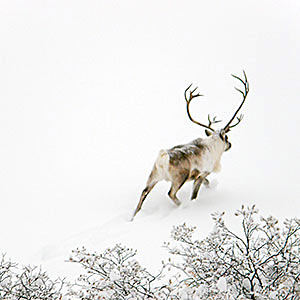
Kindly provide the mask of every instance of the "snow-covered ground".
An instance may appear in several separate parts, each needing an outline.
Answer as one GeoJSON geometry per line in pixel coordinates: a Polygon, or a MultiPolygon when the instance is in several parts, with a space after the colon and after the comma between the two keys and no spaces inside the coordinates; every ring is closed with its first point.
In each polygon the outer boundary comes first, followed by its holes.
{"type": "Polygon", "coordinates": [[[229,221],[241,204],[256,205],[263,214],[276,216],[281,219],[300,215],[299,170],[300,157],[299,144],[299,116],[300,40],[299,1],[148,1],[101,1],[97,0],[79,1],[29,1],[3,0],[0,4],[0,202],[0,250],[15,261],[27,264],[41,264],[52,273],[71,274],[71,265],[64,262],[75,247],[85,245],[90,251],[100,251],[119,242],[137,249],[142,263],[151,269],[159,266],[165,251],[162,247],[163,242],[168,240],[171,227],[185,222],[198,227],[200,235],[204,235],[212,229],[211,212],[226,210],[229,221]],[[148,197],[141,211],[133,222],[129,221],[159,150],[189,141],[204,134],[204,130],[191,123],[186,115],[183,91],[193,81],[205,96],[191,107],[196,118],[205,121],[208,112],[227,122],[241,101],[241,97],[232,87],[239,85],[229,74],[241,75],[244,68],[250,81],[250,92],[243,109],[244,121],[228,135],[233,148],[223,156],[221,173],[212,176],[212,187],[201,189],[197,201],[190,203],[191,184],[186,184],[178,194],[184,205],[176,209],[167,196],[168,183],[159,183],[148,197]]]}

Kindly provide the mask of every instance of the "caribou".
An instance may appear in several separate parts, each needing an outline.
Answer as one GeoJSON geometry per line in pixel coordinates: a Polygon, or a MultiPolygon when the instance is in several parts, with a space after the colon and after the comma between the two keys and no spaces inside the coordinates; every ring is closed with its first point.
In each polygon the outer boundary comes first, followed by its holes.
{"type": "Polygon", "coordinates": [[[208,185],[207,176],[213,172],[220,172],[220,162],[222,154],[231,148],[231,144],[228,140],[227,134],[231,129],[239,124],[243,118],[243,114],[237,116],[245,101],[249,91],[249,85],[245,71],[243,70],[244,80],[235,75],[231,75],[236,79],[243,84],[243,90],[235,88],[241,94],[243,99],[241,103],[227,124],[222,128],[218,130],[213,129],[211,125],[222,122],[215,117],[211,118],[208,114],[208,125],[201,123],[193,118],[190,112],[190,105],[192,100],[203,95],[196,93],[197,87],[191,90],[192,84],[184,91],[184,95],[186,102],[187,115],[192,122],[204,128],[207,138],[197,138],[189,143],[176,146],[170,149],[160,151],[147,181],[146,186],[142,192],[140,199],[132,217],[132,221],[135,216],[140,210],[147,196],[157,183],[163,180],[171,182],[171,187],[168,193],[169,197],[178,207],[181,203],[177,197],[177,193],[186,181],[193,181],[193,188],[191,197],[191,201],[197,198],[198,192],[202,184],[208,185]],[[235,124],[231,123],[236,119],[235,124]]]}

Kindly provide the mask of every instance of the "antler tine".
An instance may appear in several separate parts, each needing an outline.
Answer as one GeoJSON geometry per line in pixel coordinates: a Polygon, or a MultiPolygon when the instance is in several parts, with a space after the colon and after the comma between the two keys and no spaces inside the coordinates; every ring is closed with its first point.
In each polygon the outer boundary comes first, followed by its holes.
{"type": "Polygon", "coordinates": [[[245,78],[244,80],[237,76],[232,74],[232,76],[240,81],[244,86],[244,91],[241,90],[235,87],[236,90],[240,92],[243,96],[243,100],[242,102],[236,111],[233,116],[224,128],[225,132],[227,132],[232,128],[239,124],[243,117],[243,115],[242,115],[238,118],[238,122],[235,124],[231,126],[230,125],[235,118],[238,113],[242,107],[245,101],[249,91],[249,85],[245,71],[243,69],[244,78],[245,78]]]}
{"type": "Polygon", "coordinates": [[[210,128],[212,124],[216,124],[217,123],[222,122],[222,120],[216,120],[217,117],[215,115],[211,121],[210,116],[210,114],[208,114],[208,118],[209,124],[208,125],[210,128]]]}
{"type": "Polygon", "coordinates": [[[229,126],[229,128],[227,132],[231,130],[231,128],[232,128],[238,125],[242,120],[244,116],[242,113],[239,117],[237,117],[238,122],[237,120],[236,124],[229,126]]]}
{"type": "Polygon", "coordinates": [[[189,93],[189,100],[187,97],[187,93],[190,88],[191,88],[192,84],[185,90],[184,94],[187,105],[186,107],[188,116],[191,121],[196,124],[206,128],[212,131],[214,131],[214,129],[193,119],[190,113],[190,104],[193,98],[199,97],[200,96],[204,96],[199,93],[198,94],[194,94],[194,93],[197,89],[197,87],[191,91],[189,93]]]}
{"type": "Polygon", "coordinates": [[[188,100],[186,96],[187,91],[189,90],[193,83],[191,83],[186,89],[184,93],[186,101],[188,102],[188,100]]]}

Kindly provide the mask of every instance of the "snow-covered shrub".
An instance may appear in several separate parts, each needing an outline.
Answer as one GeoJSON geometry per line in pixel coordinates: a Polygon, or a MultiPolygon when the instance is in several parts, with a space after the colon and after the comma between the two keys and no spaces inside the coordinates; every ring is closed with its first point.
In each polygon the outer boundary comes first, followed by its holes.
{"type": "Polygon", "coordinates": [[[171,254],[177,258],[175,262],[171,261],[167,264],[180,270],[171,288],[173,295],[181,299],[221,299],[294,300],[300,299],[300,219],[285,220],[282,230],[278,225],[278,221],[272,217],[258,219],[257,210],[254,206],[245,208],[244,205],[241,210],[237,211],[236,216],[241,217],[242,234],[235,233],[226,226],[223,217],[225,213],[214,213],[213,218],[216,228],[203,240],[193,239],[195,228],[189,227],[185,224],[175,227],[172,232],[173,242],[165,245],[171,254]]]}
{"type": "Polygon", "coordinates": [[[156,288],[152,285],[159,279],[160,274],[155,276],[151,274],[137,262],[135,258],[136,252],[131,249],[122,246],[118,244],[115,247],[105,250],[104,254],[88,253],[85,248],[75,250],[70,258],[70,261],[78,263],[86,270],[86,273],[78,278],[75,284],[71,286],[69,294],[74,299],[88,300],[101,299],[119,300],[126,299],[138,300],[141,299],[156,299],[155,294],[163,293],[163,288],[156,288]]]}
{"type": "Polygon", "coordinates": [[[167,263],[163,263],[162,271],[156,276],[151,274],[136,261],[136,251],[119,245],[107,250],[102,254],[90,254],[84,248],[73,251],[70,261],[80,264],[85,270],[85,274],[80,276],[76,282],[70,288],[69,296],[73,299],[88,300],[100,299],[115,300],[140,300],[144,299],[167,300],[240,300],[252,299],[257,300],[300,300],[300,220],[294,219],[286,220],[281,229],[274,217],[258,218],[258,210],[254,207],[243,207],[234,214],[241,219],[241,227],[238,234],[225,225],[224,213],[216,213],[212,215],[215,225],[213,231],[203,240],[194,239],[196,227],[190,227],[185,224],[172,228],[172,241],[164,245],[172,256],[167,263]]]}
{"type": "Polygon", "coordinates": [[[40,268],[28,266],[20,267],[16,264],[6,260],[3,255],[0,264],[0,299],[9,300],[15,300],[19,299],[28,300],[60,300],[62,297],[62,293],[61,291],[64,285],[64,281],[59,279],[53,280],[50,279],[46,272],[43,272],[40,268]]]}
{"type": "Polygon", "coordinates": [[[6,260],[4,255],[3,255],[0,262],[0,299],[6,299],[6,298],[11,290],[11,288],[13,284],[13,277],[14,275],[13,270],[15,269],[16,265],[11,262],[6,260]]]}

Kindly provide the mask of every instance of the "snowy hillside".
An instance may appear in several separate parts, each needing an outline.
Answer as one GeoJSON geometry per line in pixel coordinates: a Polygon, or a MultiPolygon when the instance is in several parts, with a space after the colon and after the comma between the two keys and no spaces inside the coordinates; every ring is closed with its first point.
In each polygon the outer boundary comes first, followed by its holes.
{"type": "Polygon", "coordinates": [[[185,223],[196,226],[203,237],[212,229],[211,212],[224,211],[230,222],[234,211],[242,205],[255,205],[266,215],[271,214],[282,219],[300,215],[299,188],[299,115],[300,111],[298,85],[300,76],[299,1],[276,2],[272,1],[132,1],[5,1],[0,3],[0,175],[1,183],[0,252],[5,253],[15,261],[26,264],[41,264],[53,274],[73,274],[72,267],[64,262],[75,247],[84,245],[92,251],[100,251],[119,242],[138,250],[139,259],[148,267],[156,269],[166,251],[161,246],[168,238],[173,225],[185,223]],[[233,89],[239,84],[229,74],[241,75],[246,70],[250,84],[250,92],[242,111],[245,119],[228,135],[233,148],[222,157],[222,172],[211,176],[212,188],[202,188],[196,202],[190,202],[191,184],[184,185],[178,195],[184,204],[177,209],[167,196],[169,185],[165,182],[159,183],[147,198],[142,209],[133,222],[129,221],[159,150],[188,142],[204,134],[204,130],[190,122],[186,114],[183,92],[192,81],[205,96],[191,106],[195,117],[206,122],[207,114],[217,115],[226,124],[241,101],[240,94],[233,89]]]}

